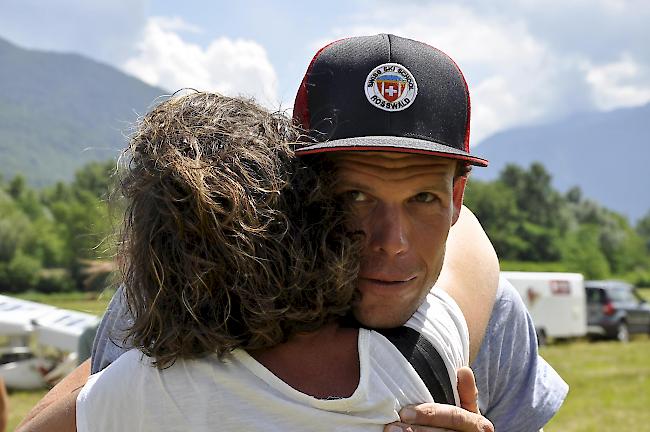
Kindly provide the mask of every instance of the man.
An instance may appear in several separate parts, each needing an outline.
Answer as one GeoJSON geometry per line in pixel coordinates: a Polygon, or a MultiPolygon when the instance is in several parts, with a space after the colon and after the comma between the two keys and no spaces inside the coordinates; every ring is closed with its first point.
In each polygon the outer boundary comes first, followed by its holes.
{"type": "MultiPolygon", "coordinates": [[[[359,285],[363,297],[355,313],[363,324],[373,327],[388,327],[402,324],[417,305],[422,295],[433,283],[444,252],[444,240],[450,225],[449,212],[441,203],[451,194],[455,208],[461,204],[466,177],[459,175],[444,189],[418,184],[419,178],[429,172],[448,179],[454,169],[461,171],[466,163],[485,167],[488,162],[469,154],[470,99],[466,83],[457,65],[441,51],[419,42],[385,34],[337,41],[320,50],[312,60],[297,95],[294,116],[316,143],[298,151],[304,155],[328,153],[338,163],[342,192],[348,195],[359,217],[361,228],[369,239],[362,261],[359,285]]],[[[540,429],[560,407],[568,387],[537,353],[534,329],[519,296],[506,281],[501,281],[487,330],[481,320],[480,302],[469,292],[456,293],[463,311],[469,311],[470,344],[482,413],[492,421],[497,431],[532,431],[540,429]]],[[[421,406],[418,412],[434,409],[430,406],[421,406]]]]}
{"type": "MultiPolygon", "coordinates": [[[[470,101],[467,87],[461,72],[451,59],[439,51],[424,44],[390,35],[378,35],[337,41],[320,50],[311,62],[297,96],[293,114],[314,143],[299,151],[303,155],[325,154],[333,159],[339,175],[338,191],[350,204],[366,239],[359,279],[360,301],[355,307],[355,316],[363,325],[382,328],[402,325],[418,306],[437,278],[444,258],[444,243],[450,228],[459,215],[466,178],[465,163],[483,166],[488,162],[469,154],[470,101]]],[[[568,388],[548,364],[538,357],[534,329],[521,300],[512,287],[502,280],[493,307],[491,298],[479,297],[470,290],[460,288],[454,294],[467,320],[470,333],[470,356],[477,381],[481,411],[499,431],[538,431],[560,407],[568,388]]],[[[112,328],[123,328],[124,320],[118,295],[99,330],[92,359],[94,372],[103,368],[123,352],[108,339],[112,328]]],[[[403,423],[469,430],[466,425],[477,420],[453,413],[458,424],[440,423],[441,414],[449,413],[447,406],[424,404],[401,411],[403,423]]]]}

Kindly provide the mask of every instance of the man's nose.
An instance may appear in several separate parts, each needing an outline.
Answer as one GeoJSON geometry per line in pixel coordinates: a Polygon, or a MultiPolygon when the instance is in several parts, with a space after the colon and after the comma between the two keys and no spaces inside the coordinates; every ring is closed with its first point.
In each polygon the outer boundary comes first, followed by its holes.
{"type": "Polygon", "coordinates": [[[397,206],[381,205],[375,209],[372,216],[368,221],[367,231],[369,234],[369,245],[373,252],[380,252],[392,255],[398,255],[407,251],[409,246],[409,230],[407,217],[403,213],[397,206]]]}

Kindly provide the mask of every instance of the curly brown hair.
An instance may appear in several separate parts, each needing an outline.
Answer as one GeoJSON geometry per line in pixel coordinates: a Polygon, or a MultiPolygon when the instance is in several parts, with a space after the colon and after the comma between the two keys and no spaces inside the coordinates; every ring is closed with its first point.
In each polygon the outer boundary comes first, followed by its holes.
{"type": "Polygon", "coordinates": [[[120,186],[127,203],[119,250],[127,304],[135,320],[127,335],[134,346],[155,359],[156,367],[165,368],[179,358],[192,358],[215,352],[220,356],[236,348],[251,350],[269,347],[287,340],[292,334],[316,330],[324,324],[347,313],[354,298],[359,243],[344,228],[344,216],[331,193],[331,167],[312,164],[328,164],[325,160],[313,161],[308,165],[294,156],[292,143],[299,141],[299,134],[287,117],[279,113],[270,113],[252,101],[209,93],[197,92],[162,102],[141,119],[125,153],[127,164],[120,186]]]}

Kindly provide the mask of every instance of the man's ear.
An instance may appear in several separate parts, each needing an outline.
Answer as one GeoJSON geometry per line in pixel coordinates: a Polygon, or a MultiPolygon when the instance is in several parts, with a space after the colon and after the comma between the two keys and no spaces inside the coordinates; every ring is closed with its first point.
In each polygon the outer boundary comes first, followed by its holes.
{"type": "Polygon", "coordinates": [[[463,202],[464,192],[468,177],[466,176],[459,176],[453,179],[453,206],[452,225],[454,225],[458,220],[463,202]]]}

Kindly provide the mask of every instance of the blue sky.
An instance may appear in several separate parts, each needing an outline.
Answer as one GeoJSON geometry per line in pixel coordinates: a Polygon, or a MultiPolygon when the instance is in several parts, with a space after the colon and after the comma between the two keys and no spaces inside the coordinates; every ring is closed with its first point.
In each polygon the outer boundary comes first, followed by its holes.
{"type": "Polygon", "coordinates": [[[450,54],[465,72],[472,96],[472,133],[474,145],[491,134],[513,127],[550,121],[579,111],[612,109],[645,104],[650,101],[650,50],[646,47],[650,37],[650,0],[438,0],[407,0],[397,3],[387,0],[334,0],[327,2],[252,1],[60,0],[0,0],[0,36],[26,48],[78,53],[112,65],[145,81],[170,90],[186,87],[253,96],[269,107],[290,108],[299,82],[313,54],[327,42],[346,36],[387,32],[424,41],[450,54]]]}

